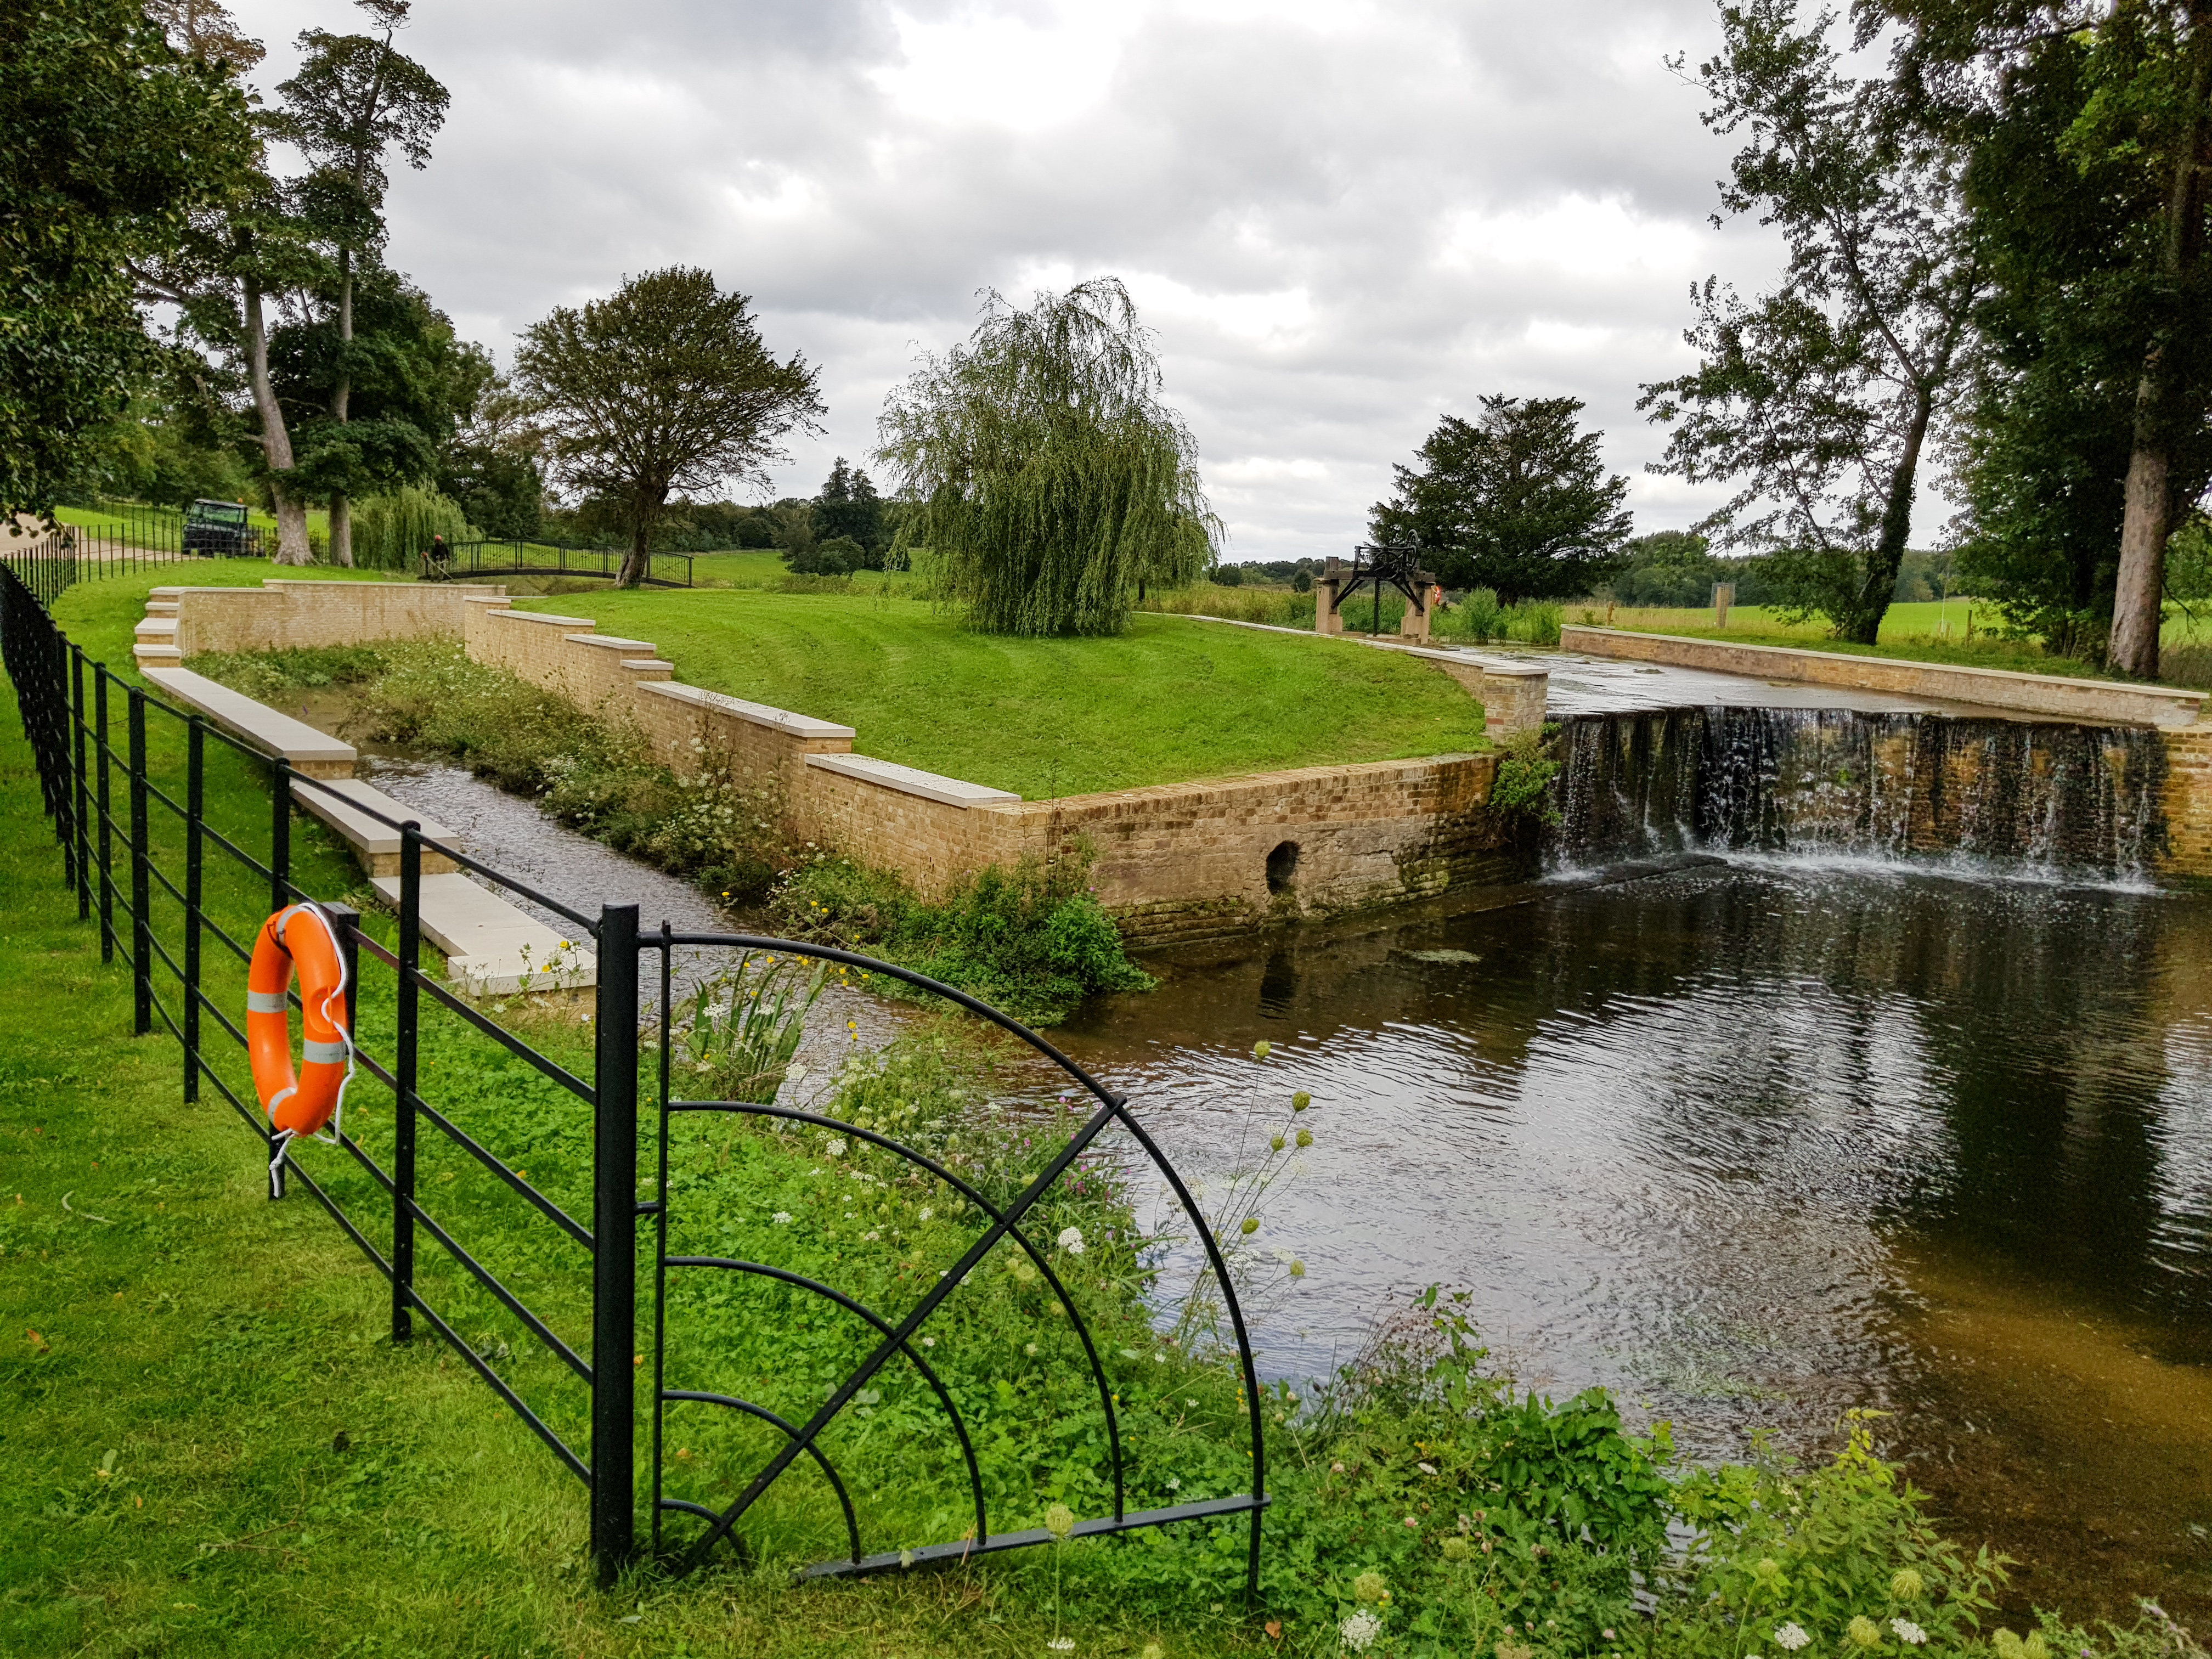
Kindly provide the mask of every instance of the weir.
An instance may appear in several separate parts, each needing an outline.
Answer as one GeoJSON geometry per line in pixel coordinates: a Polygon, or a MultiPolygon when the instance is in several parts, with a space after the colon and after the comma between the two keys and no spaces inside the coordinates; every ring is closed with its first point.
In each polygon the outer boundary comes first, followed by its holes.
{"type": "Polygon", "coordinates": [[[2158,732],[2142,727],[1850,708],[1715,706],[1577,714],[1563,724],[1558,822],[1547,836],[1547,855],[1553,868],[1575,868],[1672,853],[1756,851],[1921,862],[1960,860],[2053,878],[2150,884],[2166,851],[2166,745],[2158,732]]]}

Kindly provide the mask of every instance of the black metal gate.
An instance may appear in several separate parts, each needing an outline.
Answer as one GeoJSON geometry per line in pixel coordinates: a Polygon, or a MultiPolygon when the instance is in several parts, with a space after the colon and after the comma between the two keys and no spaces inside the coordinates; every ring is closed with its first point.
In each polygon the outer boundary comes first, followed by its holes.
{"type": "Polygon", "coordinates": [[[635,904],[580,912],[404,823],[347,803],[399,835],[396,933],[389,945],[351,908],[322,900],[342,941],[360,1071],[382,1091],[374,1109],[356,1101],[327,1149],[276,1140],[241,1071],[244,969],[262,912],[314,897],[294,880],[291,828],[298,792],[337,793],[92,660],[53,623],[45,607],[76,573],[53,552],[0,562],[0,644],[81,919],[97,924],[103,962],[128,954],[138,1035],[161,1024],[182,1044],[184,1098],[210,1086],[233,1108],[272,1161],[272,1197],[297,1180],[389,1282],[392,1336],[408,1341],[418,1314],[588,1489],[592,1553],[603,1583],[637,1557],[637,1507],[648,1503],[653,1551],[683,1571],[701,1565],[803,1456],[828,1482],[841,1507],[847,1550],[807,1571],[849,1574],[996,1552],[1048,1540],[1042,1528],[994,1531],[975,1447],[952,1394],[929,1362],[924,1327],[1002,1242],[1024,1254],[1069,1316],[1096,1389],[1114,1496],[1110,1512],[1075,1520],[1073,1536],[1248,1514],[1248,1592],[1255,1595],[1267,1478],[1258,1376],[1226,1261],[1203,1224],[1197,1230],[1231,1326],[1250,1432],[1250,1491],[1165,1508],[1127,1508],[1122,1423],[1091,1325],[1024,1221],[1109,1127],[1126,1133],[1193,1218],[1200,1213],[1190,1191],[1121,1098],[1034,1032],[972,997],[895,965],[805,942],[660,929],[641,937],[635,904]],[[672,1063],[678,952],[771,952],[892,980],[1003,1030],[1095,1105],[1020,1192],[998,1202],[947,1162],[878,1129],[790,1103],[682,1098],[672,1063]],[[762,1260],[672,1249],[671,1125],[717,1113],[804,1126],[866,1143],[935,1181],[982,1218],[965,1252],[903,1310],[881,1310],[824,1281],[762,1260]],[[588,1082],[450,989],[424,963],[421,902],[426,853],[564,920],[596,952],[592,1073],[588,1082]],[[736,1394],[670,1383],[670,1280],[694,1274],[727,1274],[787,1285],[872,1332],[872,1344],[802,1424],[736,1394]],[[965,1536],[868,1551],[860,1512],[821,1439],[894,1360],[925,1379],[963,1455],[974,1522],[965,1536]],[[426,1085],[419,1050],[427,1013],[456,1020],[591,1115],[590,1226],[515,1165],[521,1160],[426,1085]],[[590,1285],[563,1310],[533,1306],[429,1208],[420,1172],[426,1127],[441,1146],[585,1258],[590,1285]],[[506,1351],[480,1352],[425,1295],[416,1259],[423,1236],[518,1322],[588,1398],[586,1455],[501,1365],[506,1351]],[[772,1426],[781,1438],[732,1502],[714,1507],[667,1493],[663,1455],[671,1408],[728,1413],[772,1426]],[[638,1492],[637,1223],[654,1225],[649,1481],[638,1492]],[[210,816],[206,783],[216,758],[265,774],[270,801],[260,836],[210,816]],[[650,1199],[639,1196],[641,1029],[658,1033],[650,1199]],[[361,1033],[363,966],[392,1009],[382,1044],[361,1033]],[[364,1174],[388,1212],[373,1218],[343,1201],[340,1175],[364,1174]],[[211,867],[231,879],[229,908],[210,892],[211,867]],[[678,1515],[702,1523],[680,1539],[665,1524],[678,1515]],[[641,982],[657,988],[653,1007],[641,1009],[641,982]]]}

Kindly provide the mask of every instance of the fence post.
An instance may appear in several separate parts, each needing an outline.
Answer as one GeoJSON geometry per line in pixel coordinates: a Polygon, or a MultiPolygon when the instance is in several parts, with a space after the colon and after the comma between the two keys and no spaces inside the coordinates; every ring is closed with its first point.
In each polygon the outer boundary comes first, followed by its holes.
{"type": "Polygon", "coordinates": [[[146,1035],[152,1030],[151,990],[150,866],[149,846],[145,701],[143,691],[133,687],[129,692],[128,712],[129,773],[130,787],[134,1035],[146,1035]]]}
{"type": "Polygon", "coordinates": [[[416,1184],[417,1048],[419,1005],[421,841],[419,823],[410,819],[401,826],[400,894],[394,1073],[396,1088],[393,1167],[392,1309],[392,1340],[398,1343],[410,1340],[415,1234],[413,1209],[416,1184]]]}
{"type": "Polygon", "coordinates": [[[94,665],[95,708],[95,747],[99,765],[97,791],[98,823],[97,843],[100,878],[99,904],[102,963],[112,963],[114,952],[111,759],[107,689],[109,678],[103,665],[94,665]]]}
{"type": "Polygon", "coordinates": [[[72,787],[75,794],[79,921],[90,920],[92,904],[90,793],[87,775],[86,734],[86,701],[84,685],[84,658],[82,647],[71,642],[71,668],[72,787]]]}
{"type": "Polygon", "coordinates": [[[184,1066],[184,1100],[189,1103],[198,1100],[204,891],[204,730],[200,714],[188,716],[185,835],[184,975],[185,982],[183,1023],[184,1066]]]}
{"type": "Polygon", "coordinates": [[[341,903],[331,902],[320,907],[333,926],[337,936],[344,976],[344,1029],[349,1040],[356,1039],[357,1029],[360,910],[341,903]]]}
{"type": "Polygon", "coordinates": [[[595,1063],[591,1548],[598,1579],[602,1587],[612,1584],[633,1553],[635,1516],[635,1346],[638,1030],[638,907],[634,904],[602,907],[598,939],[595,1063]]]}
{"type": "Polygon", "coordinates": [[[280,755],[273,763],[270,869],[270,902],[272,912],[281,910],[291,902],[290,852],[292,805],[291,769],[289,761],[280,755]]]}

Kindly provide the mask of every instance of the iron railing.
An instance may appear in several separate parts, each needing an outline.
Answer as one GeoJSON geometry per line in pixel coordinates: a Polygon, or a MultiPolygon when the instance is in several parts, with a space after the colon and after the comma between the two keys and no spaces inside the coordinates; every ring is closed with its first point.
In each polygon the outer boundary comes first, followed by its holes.
{"type": "Polygon", "coordinates": [[[339,793],[88,659],[52,622],[46,605],[68,574],[64,565],[0,557],[0,645],[81,919],[97,925],[103,961],[128,956],[137,1034],[163,1027],[181,1042],[185,1099],[211,1085],[252,1131],[272,1163],[271,1197],[283,1196],[288,1174],[306,1188],[389,1284],[392,1336],[407,1341],[418,1314],[588,1489],[591,1548],[602,1583],[635,1558],[639,1498],[649,1505],[652,1548],[681,1570],[701,1565],[801,1456],[824,1476],[842,1510],[846,1552],[805,1571],[811,1575],[866,1572],[1045,1543],[1042,1528],[994,1532],[973,1441],[954,1396],[928,1360],[920,1330],[1002,1241],[1024,1253],[1069,1316],[1097,1392],[1114,1493],[1111,1513],[1076,1520],[1074,1536],[1249,1516],[1247,1595],[1256,1601],[1267,1458],[1255,1358],[1225,1260],[1206,1227],[1196,1230],[1230,1322],[1249,1429],[1250,1490],[1160,1509],[1127,1508],[1124,1437],[1115,1391],[1090,1322],[1024,1222],[1109,1127],[1125,1132],[1194,1219],[1201,1213],[1188,1188],[1121,1097],[1021,1024],[963,994],[895,965],[811,943],[660,928],[641,935],[635,904],[602,906],[594,918],[349,799],[347,807],[398,832],[398,927],[389,945],[349,907],[319,900],[341,939],[359,1067],[390,1099],[389,1121],[354,1102],[329,1151],[274,1138],[240,1068],[246,1038],[235,1021],[261,896],[272,910],[312,896],[295,878],[291,820],[301,792],[339,793]],[[885,1133],[796,1104],[681,1098],[672,1063],[678,951],[769,952],[854,968],[941,1000],[1010,1034],[1096,1105],[1017,1197],[994,1205],[974,1180],[885,1133]],[[878,1310],[829,1283],[768,1263],[672,1247],[671,1126],[695,1113],[749,1115],[832,1132],[878,1148],[955,1193],[985,1221],[963,1253],[903,1311],[878,1310]],[[421,917],[425,854],[442,858],[572,925],[597,953],[592,1076],[587,1082],[448,988],[425,967],[421,917]],[[801,1424],[737,1395],[670,1379],[671,1276],[727,1273],[789,1285],[868,1328],[868,1351],[801,1424]],[[870,1553],[850,1492],[822,1444],[823,1433],[894,1360],[913,1369],[937,1399],[964,1465],[974,1524],[963,1538],[870,1553]],[[504,1050],[592,1115],[592,1216],[586,1229],[501,1151],[482,1124],[474,1133],[424,1088],[421,1040],[426,1013],[447,1015],[504,1050]],[[521,1217],[589,1258],[588,1342],[574,1343],[430,1210],[418,1174],[423,1126],[527,1207],[521,1217]],[[473,1284],[505,1310],[589,1396],[586,1456],[525,1395],[531,1383],[499,1370],[500,1352],[472,1345],[428,1297],[417,1263],[418,1235],[426,1235],[473,1284]],[[714,1507],[668,1493],[665,1452],[669,1413],[704,1407],[769,1425],[781,1438],[732,1501],[714,1507]],[[650,1480],[637,1492],[636,1225],[653,1223],[650,1480]],[[210,769],[218,763],[264,773],[270,793],[264,836],[215,822],[207,800],[210,769]],[[638,1198],[641,1029],[659,1033],[650,1200],[638,1198]],[[380,969],[392,1011],[380,1044],[362,1034],[362,966],[380,969]],[[210,898],[213,867],[244,872],[246,912],[210,898]],[[337,1189],[348,1170],[367,1176],[380,1218],[358,1215],[337,1189]],[[665,1526],[672,1515],[703,1523],[681,1540],[665,1526]],[[388,1225],[388,1251],[371,1240],[388,1225]]]}
{"type": "MultiPolygon", "coordinates": [[[[495,574],[531,574],[611,580],[617,575],[627,556],[625,552],[518,539],[465,541],[450,546],[442,560],[426,551],[416,554],[417,573],[425,580],[444,580],[495,574]]],[[[643,581],[646,585],[688,587],[693,586],[692,557],[683,553],[649,554],[643,581]]]]}

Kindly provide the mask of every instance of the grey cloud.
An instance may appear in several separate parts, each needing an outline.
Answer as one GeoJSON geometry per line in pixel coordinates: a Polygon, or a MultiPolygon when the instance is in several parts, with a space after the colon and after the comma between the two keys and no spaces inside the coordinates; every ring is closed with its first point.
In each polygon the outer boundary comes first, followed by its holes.
{"type": "MultiPolygon", "coordinates": [[[[876,76],[901,64],[901,15],[926,27],[985,16],[1050,29],[1070,11],[1060,3],[706,3],[653,0],[622,6],[500,2],[422,9],[406,45],[453,88],[453,112],[429,171],[396,182],[392,252],[465,327],[504,353],[514,331],[553,306],[607,291],[626,274],[677,261],[703,264],[756,299],[769,342],[823,366],[829,434],[798,447],[777,488],[811,493],[835,453],[865,454],[883,394],[921,349],[943,349],[970,327],[980,287],[1024,298],[1034,275],[1123,274],[1161,337],[1170,391],[1192,424],[1242,558],[1332,551],[1363,533],[1367,507],[1438,416],[1493,391],[1583,396],[1654,524],[1687,522],[1709,496],[1640,477],[1663,442],[1632,410],[1638,384],[1680,367],[1687,283],[1712,269],[1753,281],[1772,257],[1761,233],[1705,226],[1728,149],[1698,125],[1698,98],[1660,64],[1665,52],[1710,50],[1713,14],[1703,3],[1393,3],[1316,30],[1289,16],[1227,22],[1164,3],[1126,33],[1102,99],[1031,131],[910,112],[876,76]],[[1237,326],[1231,300],[1302,295],[1275,332],[1237,326]],[[1629,216],[1608,240],[1601,211],[1558,212],[1575,202],[1620,202],[1629,216]],[[1535,223],[1468,240],[1467,224],[1535,223]]],[[[238,10],[272,46],[272,83],[298,27],[348,26],[338,6],[269,0],[238,10]]]]}

